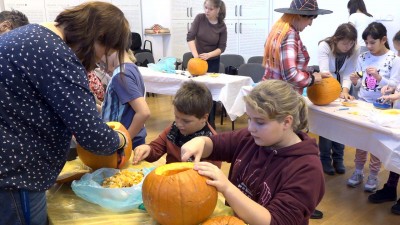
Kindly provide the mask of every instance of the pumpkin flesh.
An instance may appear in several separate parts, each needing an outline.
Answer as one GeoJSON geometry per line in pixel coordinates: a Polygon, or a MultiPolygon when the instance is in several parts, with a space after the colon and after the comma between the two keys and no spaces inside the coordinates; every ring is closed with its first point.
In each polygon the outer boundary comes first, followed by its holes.
{"type": "Polygon", "coordinates": [[[143,202],[148,213],[159,223],[163,225],[196,225],[205,220],[213,213],[217,202],[217,192],[215,187],[206,184],[206,178],[200,175],[193,168],[193,163],[172,163],[157,168],[147,175],[143,183],[142,192],[143,202]]]}

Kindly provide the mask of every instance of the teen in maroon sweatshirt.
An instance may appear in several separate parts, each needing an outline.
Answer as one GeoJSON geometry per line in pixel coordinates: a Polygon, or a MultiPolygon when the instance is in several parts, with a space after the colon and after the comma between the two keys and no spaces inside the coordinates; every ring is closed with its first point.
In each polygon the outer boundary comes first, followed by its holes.
{"type": "Polygon", "coordinates": [[[302,224],[308,224],[309,217],[323,197],[324,191],[324,180],[318,147],[315,140],[307,136],[302,130],[307,128],[307,106],[303,98],[288,83],[278,80],[267,80],[257,85],[245,99],[246,105],[246,111],[249,118],[249,125],[247,129],[224,133],[210,137],[199,137],[193,139],[182,146],[183,155],[182,162],[194,155],[196,162],[203,158],[230,162],[231,166],[228,179],[216,166],[206,162],[200,162],[195,164],[195,169],[201,174],[209,177],[208,184],[216,187],[224,196],[227,202],[232,208],[237,216],[252,225],[261,224],[285,224],[289,225],[302,224]]]}

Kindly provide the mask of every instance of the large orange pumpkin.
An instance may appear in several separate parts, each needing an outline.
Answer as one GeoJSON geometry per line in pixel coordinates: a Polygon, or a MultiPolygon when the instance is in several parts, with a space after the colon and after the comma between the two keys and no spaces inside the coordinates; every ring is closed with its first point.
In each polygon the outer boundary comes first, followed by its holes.
{"type": "Polygon", "coordinates": [[[197,171],[193,170],[194,163],[184,162],[174,163],[164,165],[157,168],[147,175],[143,183],[142,190],[142,196],[144,205],[148,213],[159,223],[163,225],[196,225],[207,219],[213,212],[216,206],[217,200],[217,191],[215,187],[206,184],[206,177],[199,175],[197,171]]]}
{"type": "MultiPolygon", "coordinates": [[[[107,156],[101,155],[97,155],[91,152],[86,150],[81,146],[77,143],[77,154],[82,162],[94,170],[101,168],[118,168],[118,157],[117,153],[112,154],[107,156]]],[[[125,167],[129,164],[129,160],[132,153],[132,142],[129,133],[126,129],[121,123],[117,122],[107,122],[107,125],[114,130],[117,130],[121,132],[125,135],[127,143],[124,149],[125,157],[125,161],[119,168],[125,167]]]]}
{"type": "Polygon", "coordinates": [[[199,58],[191,58],[188,62],[187,68],[190,74],[193,75],[197,76],[206,74],[206,73],[208,69],[208,65],[207,61],[204,60],[199,58]]]}
{"type": "Polygon", "coordinates": [[[236,217],[232,216],[216,216],[218,217],[214,217],[210,219],[201,224],[204,225],[245,225],[245,222],[236,217]]]}
{"type": "Polygon", "coordinates": [[[340,83],[334,78],[332,77],[328,77],[330,78],[323,78],[321,82],[322,83],[317,83],[307,88],[307,96],[312,103],[316,105],[326,105],[330,103],[340,97],[340,94],[342,90],[340,83]]]}

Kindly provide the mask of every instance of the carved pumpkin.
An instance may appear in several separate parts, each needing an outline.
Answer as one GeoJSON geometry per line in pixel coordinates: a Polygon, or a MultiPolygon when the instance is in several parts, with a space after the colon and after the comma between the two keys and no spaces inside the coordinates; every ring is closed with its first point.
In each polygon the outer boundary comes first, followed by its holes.
{"type": "Polygon", "coordinates": [[[236,217],[232,216],[216,216],[218,217],[214,217],[210,219],[201,224],[204,225],[245,225],[245,222],[236,217]]]}
{"type": "Polygon", "coordinates": [[[194,163],[184,162],[174,163],[164,165],[157,168],[147,175],[143,183],[142,190],[142,196],[144,205],[148,213],[159,223],[163,225],[197,225],[208,218],[213,212],[216,206],[217,200],[217,191],[215,187],[206,184],[206,177],[199,175],[197,171],[193,170],[194,163]]]}
{"type": "Polygon", "coordinates": [[[326,105],[330,103],[340,97],[340,94],[342,90],[340,83],[334,78],[333,77],[329,77],[327,78],[323,78],[321,82],[322,83],[317,83],[307,88],[307,96],[312,103],[316,105],[326,105]]]}
{"type": "MultiPolygon", "coordinates": [[[[116,152],[114,154],[106,156],[102,155],[97,155],[85,149],[77,143],[77,154],[83,163],[88,166],[94,170],[101,168],[118,168],[118,156],[116,152]]],[[[127,139],[127,143],[124,149],[125,157],[125,161],[119,168],[125,167],[129,164],[129,160],[132,153],[132,142],[129,133],[126,129],[121,123],[117,122],[107,122],[107,125],[114,130],[117,130],[123,133],[127,139]]]]}
{"type": "Polygon", "coordinates": [[[206,73],[208,69],[208,65],[207,61],[204,60],[199,58],[191,58],[188,62],[187,68],[190,74],[195,76],[202,75],[206,74],[206,73]]]}

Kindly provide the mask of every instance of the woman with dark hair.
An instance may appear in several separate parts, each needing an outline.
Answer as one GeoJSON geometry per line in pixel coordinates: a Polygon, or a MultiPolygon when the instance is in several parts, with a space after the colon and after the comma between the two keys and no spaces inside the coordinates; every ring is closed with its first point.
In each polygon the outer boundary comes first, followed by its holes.
{"type": "Polygon", "coordinates": [[[94,97],[88,86],[87,72],[94,69],[102,56],[117,52],[120,60],[129,45],[130,27],[122,11],[110,3],[100,2],[88,2],[63,11],[56,18],[55,22],[39,24],[29,24],[2,35],[0,39],[0,64],[3,68],[0,72],[0,99],[2,103],[0,110],[0,181],[0,201],[2,205],[0,212],[1,224],[13,225],[20,224],[42,225],[47,224],[46,190],[52,186],[65,163],[69,150],[72,134],[82,147],[100,155],[108,155],[116,153],[126,145],[126,138],[122,133],[114,131],[105,124],[98,115],[94,97]]]}
{"type": "MultiPolygon", "coordinates": [[[[357,31],[353,25],[349,23],[344,23],[339,26],[333,35],[319,42],[318,51],[318,59],[320,72],[329,74],[336,78],[342,86],[342,90],[341,97],[347,100],[351,100],[355,98],[350,95],[351,83],[349,78],[350,74],[354,72],[356,68],[357,59],[359,54],[359,50],[356,43],[357,39],[357,31]]],[[[343,162],[344,150],[345,146],[341,144],[323,137],[319,135],[319,141],[320,157],[323,167],[324,172],[329,175],[334,175],[336,173],[341,174],[345,174],[345,167],[343,162]]]]}
{"type": "Polygon", "coordinates": [[[349,0],[347,7],[350,15],[349,18],[349,22],[353,24],[356,28],[358,33],[358,40],[357,42],[360,47],[360,53],[364,52],[368,50],[362,37],[361,36],[362,33],[367,26],[374,21],[374,20],[373,16],[369,13],[367,11],[365,4],[363,0],[349,0]]]}
{"type": "MultiPolygon", "coordinates": [[[[362,72],[362,77],[360,78],[355,72],[350,75],[350,79],[353,85],[359,88],[358,99],[370,103],[374,102],[381,97],[381,90],[386,86],[395,87],[399,84],[400,78],[400,59],[395,52],[391,51],[389,47],[386,27],[381,23],[373,22],[363,31],[362,36],[368,47],[368,51],[361,53],[358,59],[356,71],[362,72]]],[[[355,160],[354,158],[355,170],[352,175],[347,181],[347,185],[351,187],[358,187],[364,180],[364,166],[367,160],[368,152],[361,149],[356,149],[355,160]]],[[[379,186],[378,174],[381,168],[381,162],[378,157],[377,157],[370,153],[369,173],[370,172],[363,189],[368,192],[375,192],[379,186]]]]}
{"type": "Polygon", "coordinates": [[[29,21],[26,15],[23,13],[19,11],[15,10],[10,10],[12,11],[4,11],[0,12],[0,34],[2,34],[19,27],[22,26],[29,24],[29,21]]]}

